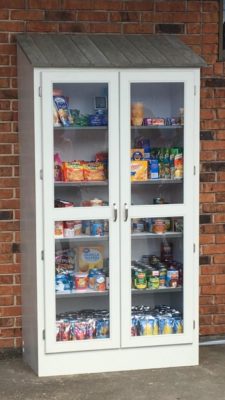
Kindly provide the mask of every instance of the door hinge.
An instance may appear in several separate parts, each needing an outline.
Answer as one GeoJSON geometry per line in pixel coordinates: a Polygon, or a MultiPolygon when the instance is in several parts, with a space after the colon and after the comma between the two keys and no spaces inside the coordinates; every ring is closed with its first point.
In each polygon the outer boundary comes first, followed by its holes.
{"type": "Polygon", "coordinates": [[[41,168],[40,173],[40,180],[43,180],[43,170],[41,168]]]}
{"type": "Polygon", "coordinates": [[[194,96],[196,96],[197,92],[197,88],[195,84],[194,86],[194,96]]]}
{"type": "Polygon", "coordinates": [[[39,85],[38,92],[39,97],[42,97],[42,87],[40,86],[39,85]]]}
{"type": "Polygon", "coordinates": [[[194,319],[193,322],[193,330],[195,330],[196,324],[194,319]]]}
{"type": "Polygon", "coordinates": [[[44,260],[44,250],[42,250],[41,253],[41,260],[44,260]]]}
{"type": "Polygon", "coordinates": [[[193,171],[194,175],[196,175],[196,167],[195,165],[193,171]]]}
{"type": "Polygon", "coordinates": [[[193,251],[195,254],[196,248],[196,246],[194,242],[193,247],[193,251]]]}
{"type": "Polygon", "coordinates": [[[45,330],[42,331],[42,337],[44,341],[45,339],[45,330]]]}

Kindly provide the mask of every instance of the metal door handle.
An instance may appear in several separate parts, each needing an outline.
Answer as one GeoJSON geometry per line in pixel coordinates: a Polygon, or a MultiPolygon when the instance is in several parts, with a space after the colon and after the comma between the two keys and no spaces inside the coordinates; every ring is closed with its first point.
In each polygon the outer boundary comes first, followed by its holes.
{"type": "Polygon", "coordinates": [[[124,221],[126,222],[128,218],[128,206],[126,202],[124,205],[124,221]]]}
{"type": "Polygon", "coordinates": [[[114,214],[113,221],[116,222],[118,213],[117,206],[116,208],[116,203],[113,203],[114,214]]]}

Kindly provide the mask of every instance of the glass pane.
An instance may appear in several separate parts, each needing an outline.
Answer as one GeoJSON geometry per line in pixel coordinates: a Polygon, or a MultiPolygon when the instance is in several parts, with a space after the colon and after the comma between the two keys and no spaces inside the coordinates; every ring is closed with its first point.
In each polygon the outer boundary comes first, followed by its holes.
{"type": "Polygon", "coordinates": [[[168,334],[175,334],[183,332],[183,217],[176,218],[155,218],[133,219],[131,223],[132,256],[131,277],[132,286],[131,293],[131,302],[132,306],[131,315],[131,336],[138,336],[168,334]]]}
{"type": "Polygon", "coordinates": [[[103,206],[108,204],[108,84],[104,83],[78,83],[62,84],[58,83],[53,85],[53,115],[54,137],[54,166],[55,188],[55,207],[103,206]]]}
{"type": "Polygon", "coordinates": [[[131,86],[131,192],[131,203],[135,205],[144,205],[163,203],[183,203],[183,135],[184,113],[184,87],[183,83],[133,83],[131,86]]]}
{"type": "Polygon", "coordinates": [[[99,339],[109,338],[110,334],[109,293],[109,281],[110,277],[109,258],[109,226],[107,220],[91,220],[71,221],[55,221],[55,278],[56,300],[56,341],[63,341],[76,340],[99,339]]]}

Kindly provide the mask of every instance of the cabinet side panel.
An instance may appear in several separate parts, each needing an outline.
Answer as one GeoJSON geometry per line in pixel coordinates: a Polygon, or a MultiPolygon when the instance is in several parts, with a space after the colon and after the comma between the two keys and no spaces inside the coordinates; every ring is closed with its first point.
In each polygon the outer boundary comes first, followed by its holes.
{"type": "Polygon", "coordinates": [[[33,69],[19,48],[18,49],[18,73],[19,95],[19,128],[20,150],[20,172],[21,202],[21,228],[22,282],[22,313],[23,343],[24,359],[33,369],[37,371],[38,358],[37,353],[37,293],[36,270],[36,215],[35,192],[35,155],[34,132],[34,116],[33,69]]]}

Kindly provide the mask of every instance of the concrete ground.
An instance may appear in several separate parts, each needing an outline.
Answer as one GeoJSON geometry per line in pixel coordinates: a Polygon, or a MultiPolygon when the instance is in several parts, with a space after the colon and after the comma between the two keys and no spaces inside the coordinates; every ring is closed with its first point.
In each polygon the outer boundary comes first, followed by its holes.
{"type": "Polygon", "coordinates": [[[225,400],[225,345],[200,346],[200,365],[196,367],[188,367],[154,370],[149,370],[115,373],[77,375],[62,377],[39,378],[25,365],[20,357],[9,357],[0,360],[0,400],[7,400],[112,400],[225,400]]]}

